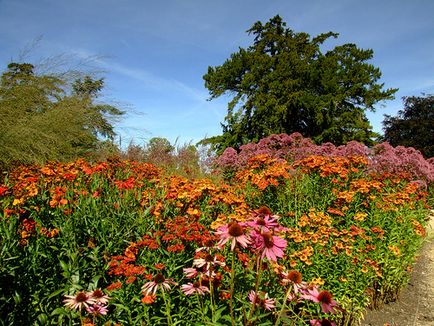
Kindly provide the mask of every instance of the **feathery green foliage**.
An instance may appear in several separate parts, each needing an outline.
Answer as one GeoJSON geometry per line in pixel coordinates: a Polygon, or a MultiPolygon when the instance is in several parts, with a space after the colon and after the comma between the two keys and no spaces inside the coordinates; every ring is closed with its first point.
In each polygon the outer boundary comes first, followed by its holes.
{"type": "Polygon", "coordinates": [[[109,117],[121,116],[123,112],[113,106],[94,103],[103,86],[103,79],[95,80],[87,76],[82,79],[77,79],[71,86],[59,77],[52,75],[39,75],[34,72],[35,68],[32,64],[24,63],[10,63],[7,71],[2,74],[0,84],[0,140],[0,167],[6,168],[15,162],[24,163],[42,163],[48,160],[57,160],[64,161],[91,154],[98,146],[102,138],[113,139],[115,134],[109,117]]]}

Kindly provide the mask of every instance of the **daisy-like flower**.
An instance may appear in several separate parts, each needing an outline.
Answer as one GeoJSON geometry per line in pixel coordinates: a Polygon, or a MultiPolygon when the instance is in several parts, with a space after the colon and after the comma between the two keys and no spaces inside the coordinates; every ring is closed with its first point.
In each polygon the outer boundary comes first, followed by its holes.
{"type": "Polygon", "coordinates": [[[304,290],[309,286],[306,282],[302,282],[302,274],[296,270],[292,270],[288,272],[283,270],[280,274],[281,284],[284,285],[293,284],[293,286],[294,294],[298,294],[300,292],[304,290]]]}
{"type": "Polygon", "coordinates": [[[198,273],[197,269],[193,268],[183,268],[183,271],[187,278],[191,279],[196,277],[198,274],[198,273]]]}
{"type": "Polygon", "coordinates": [[[92,305],[87,307],[86,306],[86,311],[90,314],[95,315],[93,316],[105,315],[107,314],[108,310],[106,306],[104,304],[100,303],[96,303],[92,305]]]}
{"type": "Polygon", "coordinates": [[[300,298],[310,300],[314,302],[322,304],[321,305],[322,311],[325,313],[332,313],[332,314],[336,313],[337,302],[332,298],[332,294],[329,292],[325,290],[323,290],[319,292],[317,287],[313,287],[312,289],[309,289],[305,291],[305,293],[300,296],[300,298]]]}
{"type": "Polygon", "coordinates": [[[171,285],[176,285],[176,283],[171,279],[167,279],[160,273],[159,273],[154,276],[153,281],[147,283],[142,286],[142,290],[145,295],[146,295],[154,294],[154,296],[160,287],[162,291],[171,289],[171,285]]]}
{"type": "Polygon", "coordinates": [[[278,224],[277,220],[279,216],[277,215],[272,215],[270,210],[266,207],[262,207],[258,210],[253,212],[254,221],[247,222],[248,225],[256,230],[267,232],[274,229],[279,227],[279,222],[278,224]]]}
{"type": "Polygon", "coordinates": [[[333,322],[327,319],[319,320],[314,319],[309,321],[312,326],[335,326],[337,325],[333,322]]]}
{"type": "Polygon", "coordinates": [[[254,248],[262,252],[261,258],[267,257],[268,260],[273,262],[277,261],[277,258],[282,258],[284,254],[284,250],[287,245],[287,241],[277,236],[273,236],[270,232],[259,233],[261,232],[255,232],[251,235],[254,239],[254,248]]]}
{"type": "Polygon", "coordinates": [[[198,294],[203,295],[210,292],[208,288],[207,287],[202,285],[198,282],[194,282],[196,283],[188,283],[181,286],[181,288],[182,292],[186,295],[192,295],[197,293],[198,294]]]}
{"type": "Polygon", "coordinates": [[[231,251],[234,251],[236,244],[240,244],[244,249],[251,243],[249,236],[245,232],[244,226],[240,223],[234,221],[222,226],[217,229],[216,234],[220,236],[220,240],[218,245],[222,247],[227,243],[225,242],[231,241],[231,251]]]}
{"type": "Polygon", "coordinates": [[[198,268],[204,268],[207,270],[209,270],[211,266],[225,266],[225,263],[226,262],[222,261],[223,257],[219,255],[215,255],[207,254],[203,257],[200,257],[193,260],[193,266],[197,267],[198,268]]]}
{"type": "Polygon", "coordinates": [[[275,299],[271,298],[269,298],[268,293],[262,292],[261,291],[258,295],[254,290],[250,291],[248,296],[251,303],[262,307],[270,311],[276,307],[275,304],[275,299]]]}
{"type": "Polygon", "coordinates": [[[87,293],[91,298],[95,300],[96,303],[107,304],[108,302],[108,300],[112,299],[107,295],[105,295],[101,289],[97,289],[93,291],[87,293]]]}
{"type": "Polygon", "coordinates": [[[82,307],[87,308],[91,305],[95,304],[96,303],[95,299],[91,297],[88,293],[82,291],[80,292],[79,292],[75,295],[65,295],[66,300],[63,300],[64,303],[66,307],[77,310],[81,311],[82,307]]]}

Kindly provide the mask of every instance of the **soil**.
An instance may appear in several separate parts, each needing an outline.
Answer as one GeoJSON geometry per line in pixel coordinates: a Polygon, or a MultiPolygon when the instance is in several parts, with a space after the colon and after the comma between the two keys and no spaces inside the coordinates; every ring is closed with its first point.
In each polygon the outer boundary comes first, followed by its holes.
{"type": "Polygon", "coordinates": [[[361,323],[362,326],[434,326],[434,209],[430,215],[430,224],[428,227],[428,235],[424,244],[416,260],[408,286],[401,290],[398,301],[384,305],[378,310],[368,311],[364,319],[361,323]]]}

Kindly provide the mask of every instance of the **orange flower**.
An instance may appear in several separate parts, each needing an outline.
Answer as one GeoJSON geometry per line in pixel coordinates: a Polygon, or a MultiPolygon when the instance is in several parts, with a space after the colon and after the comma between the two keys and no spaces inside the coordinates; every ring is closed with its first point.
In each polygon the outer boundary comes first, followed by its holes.
{"type": "Polygon", "coordinates": [[[141,300],[142,303],[149,305],[155,302],[156,299],[156,295],[154,294],[150,294],[152,295],[145,295],[141,300]]]}

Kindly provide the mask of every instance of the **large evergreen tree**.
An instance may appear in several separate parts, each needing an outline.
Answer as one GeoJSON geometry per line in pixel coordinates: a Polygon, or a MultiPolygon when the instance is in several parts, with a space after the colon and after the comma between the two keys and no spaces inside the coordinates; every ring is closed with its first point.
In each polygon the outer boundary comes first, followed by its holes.
{"type": "Polygon", "coordinates": [[[113,138],[114,132],[111,123],[111,117],[120,116],[123,112],[116,108],[105,104],[98,104],[95,100],[103,86],[103,80],[94,80],[88,76],[77,80],[71,85],[60,78],[53,75],[36,75],[33,64],[23,63],[11,63],[1,77],[0,88],[0,168],[5,168],[13,162],[26,163],[41,163],[47,160],[68,160],[92,153],[104,138],[113,138]]]}
{"type": "Polygon", "coordinates": [[[384,115],[383,128],[385,133],[383,139],[394,146],[402,145],[408,147],[413,147],[421,151],[425,157],[434,157],[434,95],[425,95],[420,97],[412,96],[403,98],[404,105],[404,109],[399,111],[397,116],[384,115]]]}
{"type": "Polygon", "coordinates": [[[221,65],[208,68],[208,72],[203,77],[210,94],[210,100],[227,93],[234,95],[228,106],[228,112],[223,125],[223,134],[204,141],[215,145],[218,150],[231,146],[236,148],[245,143],[258,140],[274,133],[286,133],[299,132],[317,142],[330,141],[338,145],[353,140],[369,143],[374,135],[372,128],[365,114],[366,110],[375,111],[374,105],[381,100],[392,99],[396,89],[383,90],[383,84],[377,83],[381,76],[380,70],[368,62],[373,56],[373,51],[360,49],[354,43],[337,46],[323,54],[320,46],[330,37],[336,38],[338,34],[330,32],[311,38],[308,33],[294,33],[278,15],[266,23],[256,22],[248,32],[254,36],[253,45],[246,49],[241,48],[221,65]]]}

